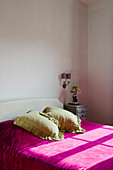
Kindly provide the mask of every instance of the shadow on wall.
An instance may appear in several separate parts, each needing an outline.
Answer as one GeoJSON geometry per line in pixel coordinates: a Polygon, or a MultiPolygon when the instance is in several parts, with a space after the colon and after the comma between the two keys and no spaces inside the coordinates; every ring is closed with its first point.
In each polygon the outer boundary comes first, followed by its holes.
{"type": "Polygon", "coordinates": [[[61,78],[61,76],[59,74],[58,77],[59,84],[61,88],[60,92],[59,93],[59,97],[58,98],[60,102],[64,104],[66,100],[67,96],[67,90],[62,87],[61,78]]]}
{"type": "Polygon", "coordinates": [[[67,90],[62,88],[60,91],[59,97],[58,98],[60,102],[64,104],[66,101],[68,92],[67,91],[67,90]]]}
{"type": "Polygon", "coordinates": [[[66,88],[63,88],[62,84],[61,75],[58,75],[58,78],[59,84],[61,88],[59,93],[59,97],[58,98],[60,102],[64,104],[69,102],[70,101],[72,96],[70,94],[70,89],[72,88],[70,88],[72,85],[72,80],[69,85],[68,84],[66,88]]]}

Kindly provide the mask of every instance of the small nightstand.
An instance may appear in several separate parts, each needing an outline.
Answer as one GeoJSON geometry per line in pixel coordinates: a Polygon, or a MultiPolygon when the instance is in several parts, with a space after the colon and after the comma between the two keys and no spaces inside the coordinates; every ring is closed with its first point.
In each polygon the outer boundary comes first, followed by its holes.
{"type": "Polygon", "coordinates": [[[87,105],[79,105],[81,104],[77,105],[65,104],[64,107],[64,109],[69,111],[78,116],[81,118],[86,120],[87,118],[87,105]]]}

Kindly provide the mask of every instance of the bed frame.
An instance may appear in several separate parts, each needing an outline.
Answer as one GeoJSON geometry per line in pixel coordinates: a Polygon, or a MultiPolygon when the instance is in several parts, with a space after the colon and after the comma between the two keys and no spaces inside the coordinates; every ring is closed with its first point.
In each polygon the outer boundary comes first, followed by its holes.
{"type": "Polygon", "coordinates": [[[8,120],[13,120],[17,117],[26,113],[27,111],[31,110],[35,110],[42,111],[45,107],[50,106],[63,108],[63,104],[59,102],[59,100],[55,98],[37,98],[33,99],[21,99],[8,101],[0,102],[0,122],[8,120]]]}

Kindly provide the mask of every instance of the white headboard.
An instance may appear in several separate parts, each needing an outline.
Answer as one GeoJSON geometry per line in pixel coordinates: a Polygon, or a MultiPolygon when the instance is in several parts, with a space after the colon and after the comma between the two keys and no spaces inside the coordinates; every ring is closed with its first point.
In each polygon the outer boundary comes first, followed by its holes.
{"type": "Polygon", "coordinates": [[[60,100],[53,98],[38,98],[34,99],[23,99],[8,101],[0,102],[0,122],[8,120],[12,120],[21,115],[25,114],[27,111],[32,110],[42,111],[45,107],[49,106],[54,107],[58,107],[62,108],[63,106],[63,104],[58,101],[60,100]]]}

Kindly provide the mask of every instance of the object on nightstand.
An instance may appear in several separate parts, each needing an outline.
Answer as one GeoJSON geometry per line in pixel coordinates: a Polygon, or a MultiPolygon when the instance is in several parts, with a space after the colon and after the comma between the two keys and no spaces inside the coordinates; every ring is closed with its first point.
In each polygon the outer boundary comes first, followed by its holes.
{"type": "Polygon", "coordinates": [[[77,93],[81,93],[81,91],[79,87],[77,86],[73,86],[70,92],[73,93],[73,102],[70,104],[73,104],[78,105],[79,103],[77,99],[77,93]]]}

